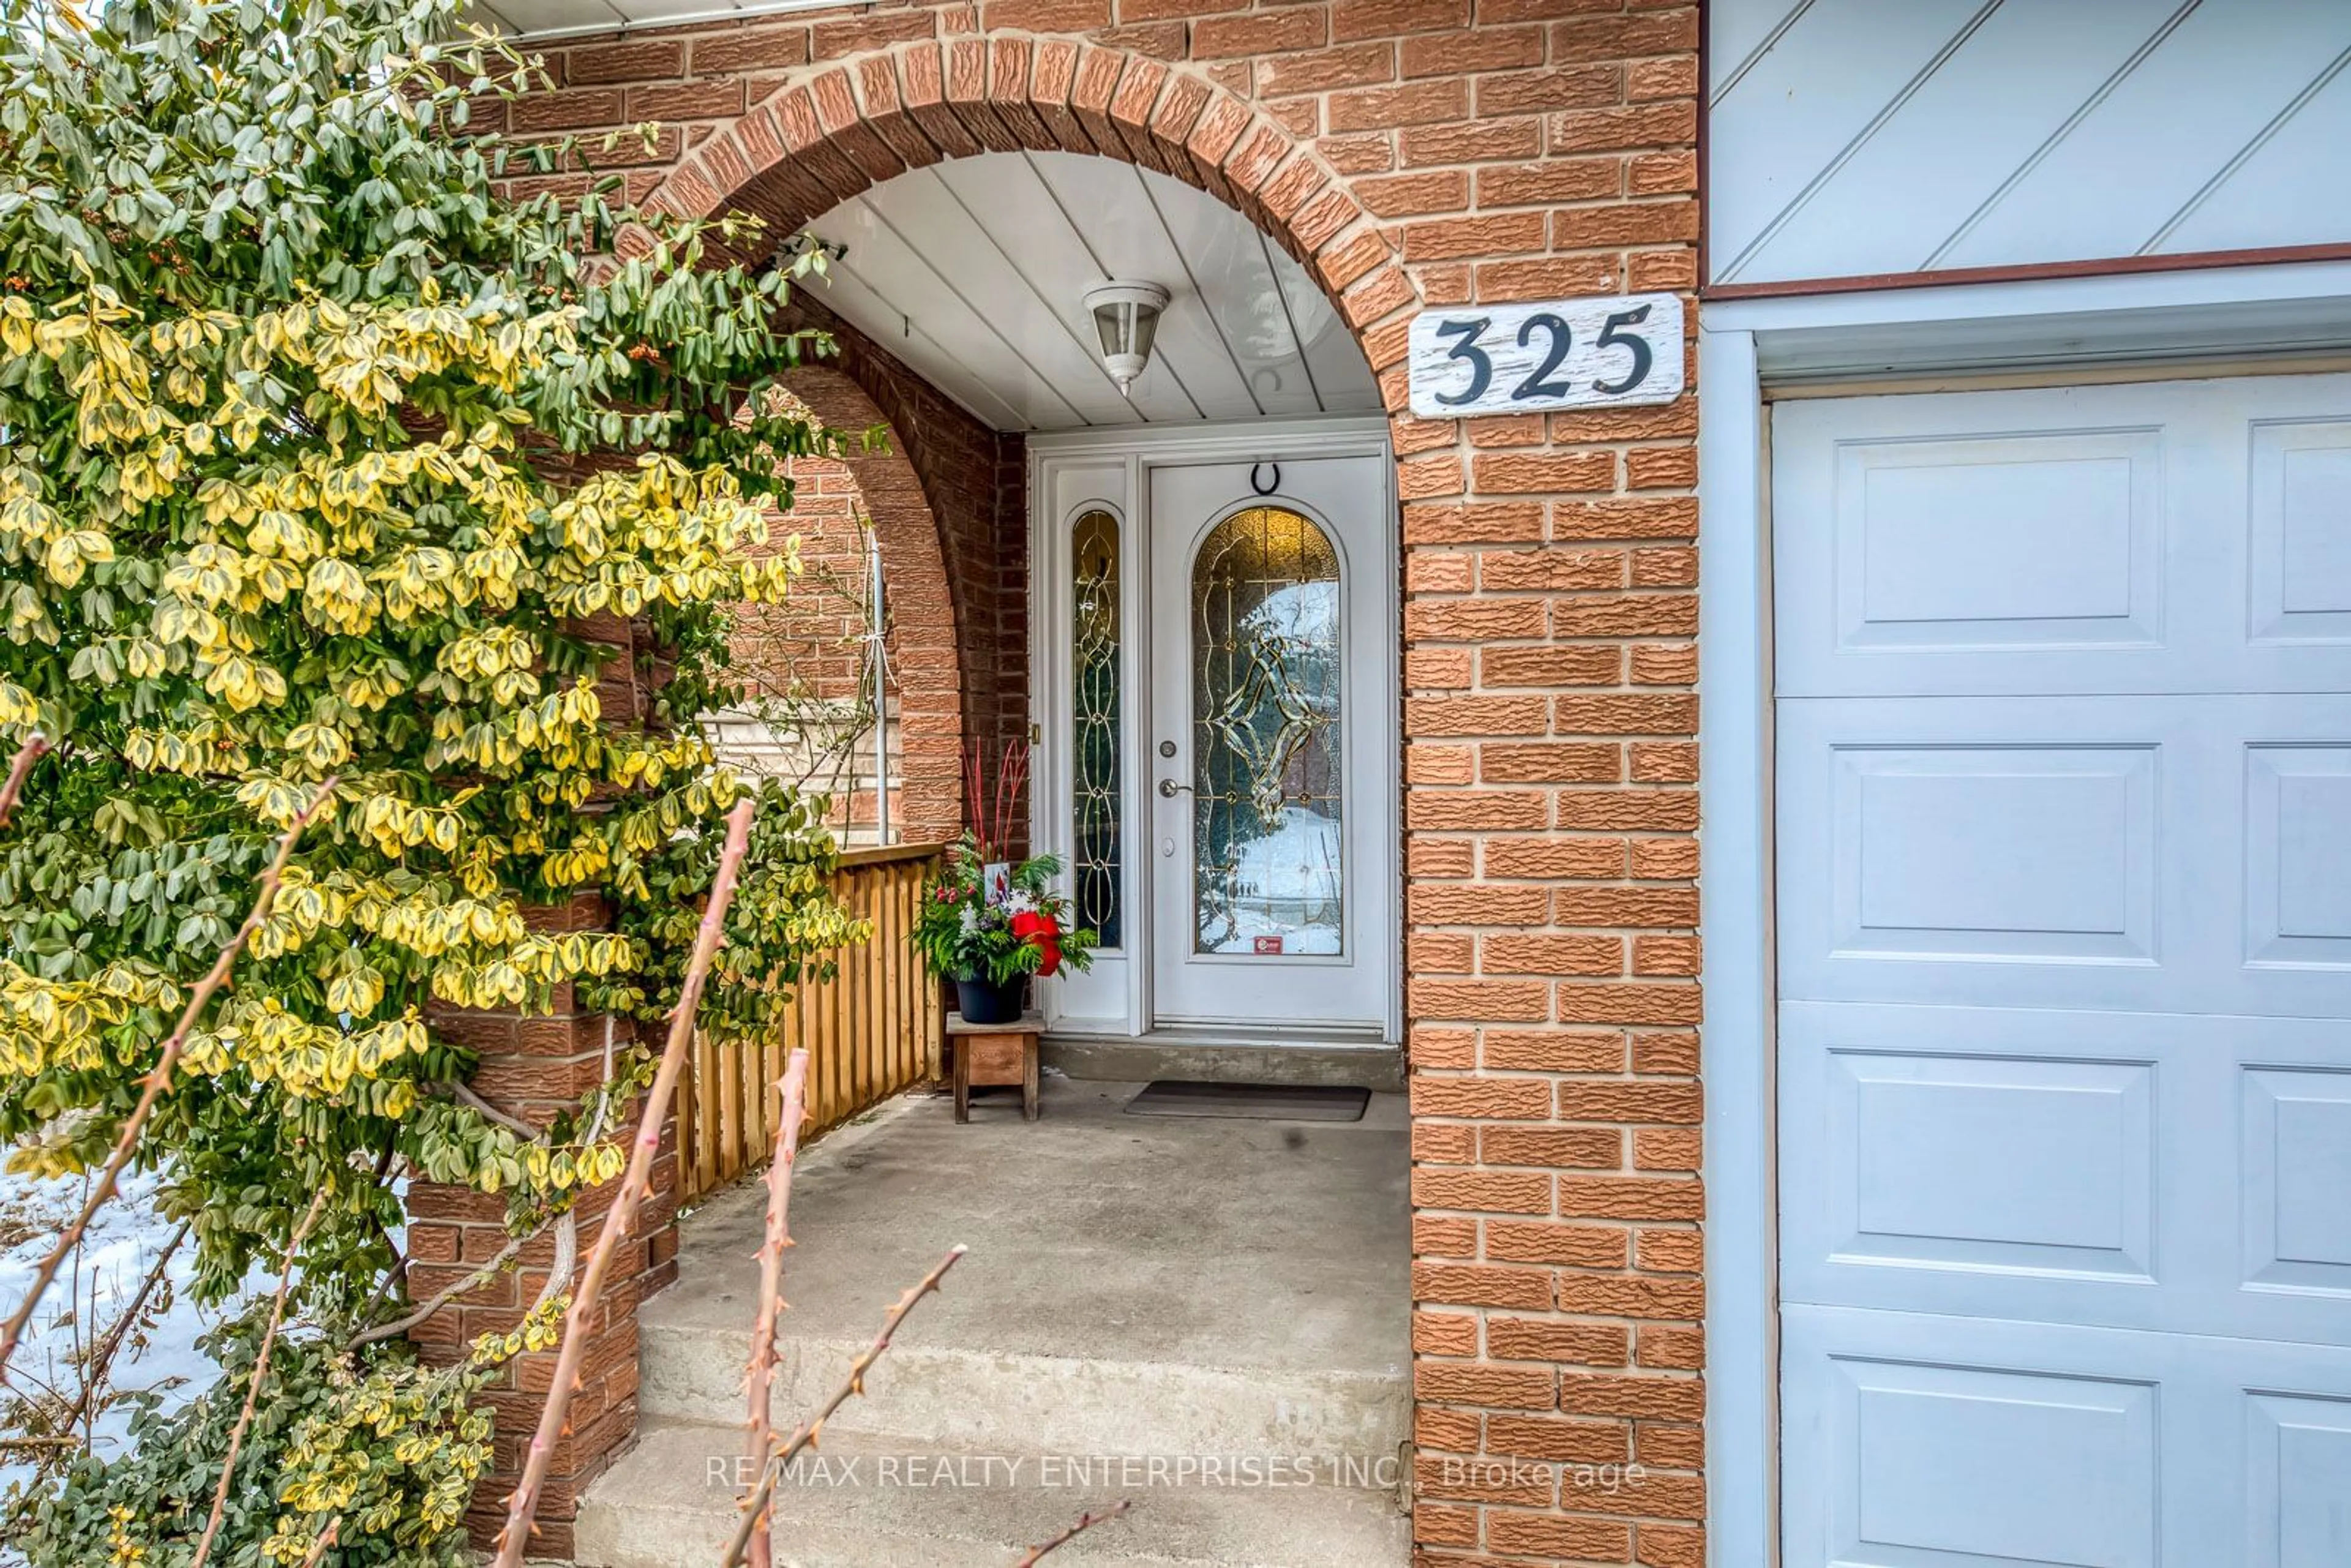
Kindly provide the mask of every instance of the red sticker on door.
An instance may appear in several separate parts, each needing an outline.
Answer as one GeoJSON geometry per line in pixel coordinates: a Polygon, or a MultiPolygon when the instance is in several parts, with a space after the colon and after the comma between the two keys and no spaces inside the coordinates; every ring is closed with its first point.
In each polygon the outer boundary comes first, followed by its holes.
{"type": "Polygon", "coordinates": [[[1253,953],[1259,956],[1271,955],[1278,956],[1283,952],[1283,937],[1280,935],[1259,935],[1253,937],[1253,953]]]}

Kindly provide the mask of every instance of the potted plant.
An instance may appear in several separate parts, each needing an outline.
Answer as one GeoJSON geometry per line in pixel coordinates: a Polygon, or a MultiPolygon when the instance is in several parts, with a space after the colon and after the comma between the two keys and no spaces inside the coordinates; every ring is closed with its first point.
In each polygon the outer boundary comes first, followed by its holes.
{"type": "Polygon", "coordinates": [[[1096,933],[1071,926],[1068,901],[1054,892],[1050,881],[1061,869],[1058,857],[1045,853],[1016,862],[990,861],[975,835],[967,833],[948,850],[940,876],[925,891],[914,933],[916,945],[930,969],[956,982],[961,1015],[971,1023],[1009,1023],[1021,1017],[1027,981],[1031,975],[1052,975],[1064,966],[1081,971],[1090,965],[1096,933]]]}

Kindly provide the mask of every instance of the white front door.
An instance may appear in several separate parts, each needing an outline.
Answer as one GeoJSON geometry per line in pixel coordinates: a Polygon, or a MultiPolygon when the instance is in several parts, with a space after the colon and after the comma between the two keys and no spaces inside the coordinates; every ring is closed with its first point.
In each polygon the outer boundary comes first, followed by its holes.
{"type": "Polygon", "coordinates": [[[1792,402],[1774,411],[1782,1506],[1786,1565],[2100,1564],[2128,1568],[2323,1568],[2351,1563],[2351,377],[2300,377],[1792,402]]]}
{"type": "Polygon", "coordinates": [[[1149,823],[1150,1014],[1154,1025],[1382,1029],[1389,1014],[1395,925],[1392,819],[1384,799],[1395,788],[1386,471],[1375,457],[1151,466],[1146,470],[1150,527],[1149,700],[1140,770],[1149,823]]]}

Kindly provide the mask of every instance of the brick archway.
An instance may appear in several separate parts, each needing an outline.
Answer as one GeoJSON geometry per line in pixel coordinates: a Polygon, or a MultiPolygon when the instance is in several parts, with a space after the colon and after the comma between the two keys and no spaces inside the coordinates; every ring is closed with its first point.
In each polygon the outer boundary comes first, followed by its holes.
{"type": "MultiPolygon", "coordinates": [[[[1232,206],[1290,252],[1329,295],[1380,381],[1399,456],[1455,444],[1458,425],[1417,421],[1404,413],[1406,324],[1421,296],[1389,238],[1329,162],[1275,120],[1204,75],[1117,47],[1003,30],[893,45],[796,72],[745,113],[715,130],[669,171],[648,204],[688,218],[746,211],[766,220],[770,236],[793,233],[873,185],[948,158],[1026,150],[1112,156],[1188,183],[1232,206]]],[[[882,348],[804,296],[793,306],[796,320],[833,333],[844,378],[889,424],[931,505],[956,631],[963,737],[991,758],[1029,733],[1023,668],[1026,634],[1026,572],[1007,570],[1006,538],[1025,538],[1018,436],[977,440],[983,430],[882,348]]],[[[1408,500],[1426,489],[1408,461],[1400,468],[1399,491],[1408,500]]],[[[960,775],[950,775],[932,800],[960,801],[960,775]]],[[[917,756],[907,741],[907,799],[915,801],[917,756]]]]}
{"type": "MultiPolygon", "coordinates": [[[[680,160],[651,197],[651,205],[687,217],[749,211],[787,235],[875,184],[948,158],[1020,150],[1099,154],[1139,164],[1195,185],[1238,209],[1299,260],[1330,295],[1380,379],[1387,409],[1402,413],[1405,322],[1420,294],[1392,246],[1343,177],[1280,123],[1205,76],[1158,59],[1089,42],[997,29],[985,36],[924,40],[876,50],[802,71],[680,160]]],[[[1414,445],[1448,444],[1456,427],[1447,423],[1414,445]]]]}

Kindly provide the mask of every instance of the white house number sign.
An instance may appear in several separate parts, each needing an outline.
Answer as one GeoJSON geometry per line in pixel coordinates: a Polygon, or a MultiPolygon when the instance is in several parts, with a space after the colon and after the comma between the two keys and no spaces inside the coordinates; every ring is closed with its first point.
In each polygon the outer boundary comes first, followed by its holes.
{"type": "Polygon", "coordinates": [[[1409,337],[1409,402],[1414,414],[1427,418],[1669,402],[1684,392],[1684,309],[1679,295],[1662,293],[1518,305],[1452,308],[1421,312],[1411,323],[1409,337]]]}

